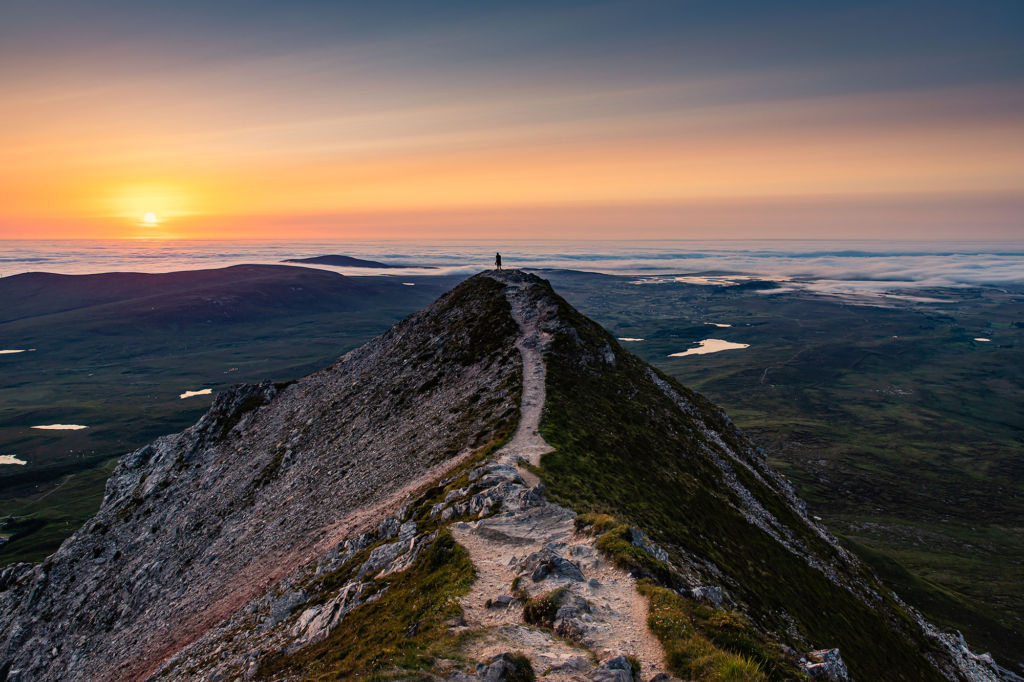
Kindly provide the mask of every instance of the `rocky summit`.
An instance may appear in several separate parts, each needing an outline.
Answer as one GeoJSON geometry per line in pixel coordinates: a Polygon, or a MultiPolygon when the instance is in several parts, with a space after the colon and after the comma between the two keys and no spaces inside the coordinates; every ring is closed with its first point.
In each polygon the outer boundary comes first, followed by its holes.
{"type": "Polygon", "coordinates": [[[612,336],[568,305],[543,279],[519,271],[483,272],[324,370],[286,384],[241,385],[223,394],[195,425],[124,456],[108,482],[100,511],[43,563],[11,565],[0,574],[0,680],[283,680],[316,679],[551,680],[995,680],[1015,677],[919,616],[808,515],[792,488],[717,407],[622,349],[612,336]]]}

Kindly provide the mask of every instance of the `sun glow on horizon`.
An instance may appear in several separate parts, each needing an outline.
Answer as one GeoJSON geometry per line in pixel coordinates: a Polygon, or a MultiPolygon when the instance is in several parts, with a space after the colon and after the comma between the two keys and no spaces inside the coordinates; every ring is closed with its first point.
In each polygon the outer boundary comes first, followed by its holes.
{"type": "Polygon", "coordinates": [[[125,234],[123,238],[140,241],[154,241],[158,242],[179,239],[182,235],[170,232],[166,229],[167,225],[163,216],[155,211],[145,211],[140,219],[135,222],[134,229],[130,234],[125,234]]]}
{"type": "Polygon", "coordinates": [[[487,235],[674,238],[714,234],[734,238],[878,235],[1019,238],[1024,191],[1024,101],[1017,7],[979,12],[970,5],[926,14],[904,0],[845,13],[819,2],[779,12],[752,4],[749,11],[728,12],[689,3],[652,3],[639,12],[628,3],[575,4],[552,14],[543,3],[516,3],[514,8],[462,8],[407,13],[400,25],[374,3],[312,3],[300,13],[287,3],[263,3],[240,24],[234,10],[212,2],[178,10],[160,2],[113,4],[98,12],[51,12],[30,2],[0,23],[0,55],[18,69],[0,69],[5,121],[0,128],[0,238],[448,238],[487,235]],[[134,38],[137,26],[166,25],[153,42],[134,38]],[[873,35],[872,40],[810,41],[809,36],[854,36],[873,35]],[[730,36],[728,51],[709,36],[730,36]]]}

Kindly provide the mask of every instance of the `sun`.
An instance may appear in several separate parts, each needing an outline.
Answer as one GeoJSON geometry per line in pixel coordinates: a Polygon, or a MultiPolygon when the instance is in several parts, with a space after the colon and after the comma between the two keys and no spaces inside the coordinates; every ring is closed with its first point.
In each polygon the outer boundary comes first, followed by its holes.
{"type": "Polygon", "coordinates": [[[146,212],[142,219],[143,223],[153,225],[158,222],[156,215],[152,212],[146,212]]]}

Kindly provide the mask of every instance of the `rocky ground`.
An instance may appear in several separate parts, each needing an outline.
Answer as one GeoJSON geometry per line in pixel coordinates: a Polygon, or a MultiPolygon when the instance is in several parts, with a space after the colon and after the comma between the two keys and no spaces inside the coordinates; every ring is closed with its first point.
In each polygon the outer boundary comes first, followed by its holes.
{"type": "Polygon", "coordinates": [[[591,536],[579,535],[574,530],[575,513],[545,500],[536,476],[521,464],[539,465],[541,456],[552,449],[539,434],[539,422],[545,399],[545,367],[542,354],[550,340],[541,323],[544,317],[553,315],[555,311],[528,305],[524,282],[511,281],[505,291],[521,331],[517,344],[523,360],[523,394],[518,427],[513,438],[494,454],[495,463],[474,471],[473,476],[494,482],[493,489],[502,501],[502,513],[478,521],[453,524],[453,537],[468,550],[479,575],[470,593],[461,600],[465,615],[464,629],[488,631],[485,637],[475,641],[468,651],[475,659],[487,660],[509,651],[524,651],[536,671],[546,671],[545,679],[570,681],[600,670],[599,663],[629,654],[640,663],[640,675],[653,676],[664,672],[664,650],[647,626],[647,602],[636,589],[636,579],[600,555],[591,536]],[[523,622],[523,602],[562,589],[564,605],[558,608],[550,631],[523,622]]]}
{"type": "Polygon", "coordinates": [[[560,680],[582,679],[580,675],[594,671],[600,661],[626,654],[638,660],[644,679],[664,671],[664,651],[647,626],[647,601],[637,591],[635,577],[615,567],[597,551],[592,537],[576,534],[574,527],[575,513],[544,500],[542,487],[528,487],[516,470],[496,463],[479,474],[498,479],[503,512],[483,520],[457,523],[452,526],[453,537],[468,550],[479,574],[471,592],[461,601],[466,618],[463,627],[472,630],[487,629],[487,635],[470,646],[468,651],[475,659],[486,660],[506,651],[524,651],[536,671],[550,671],[545,679],[560,680]],[[526,602],[558,590],[563,591],[549,631],[525,622],[523,608],[526,602]]]}

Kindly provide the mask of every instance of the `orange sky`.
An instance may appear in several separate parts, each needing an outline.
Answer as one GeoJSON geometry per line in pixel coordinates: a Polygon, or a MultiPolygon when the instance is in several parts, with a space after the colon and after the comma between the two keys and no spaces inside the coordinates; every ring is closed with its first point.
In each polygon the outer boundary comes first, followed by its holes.
{"type": "Polygon", "coordinates": [[[936,83],[900,88],[889,82],[845,88],[814,86],[847,67],[802,62],[671,74],[634,65],[630,73],[605,75],[588,61],[570,74],[461,64],[425,71],[408,56],[379,60],[383,47],[373,42],[241,55],[229,51],[211,63],[196,63],[148,57],[133,66],[131,45],[111,55],[98,48],[79,64],[72,55],[26,55],[24,69],[0,69],[4,114],[0,134],[0,238],[189,237],[318,238],[461,237],[517,228],[520,237],[702,237],[711,228],[728,237],[884,236],[894,228],[904,237],[1021,236],[1020,198],[1024,187],[1024,99],[1015,81],[936,83]],[[158,225],[141,223],[145,212],[156,213],[158,225]]]}

